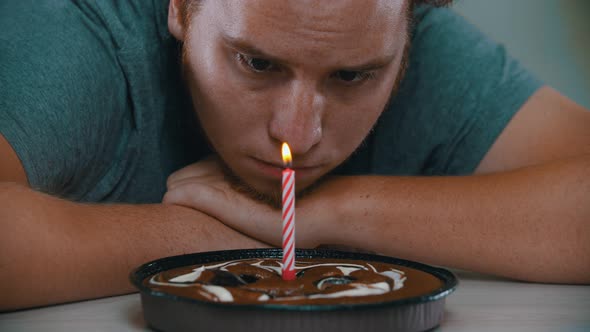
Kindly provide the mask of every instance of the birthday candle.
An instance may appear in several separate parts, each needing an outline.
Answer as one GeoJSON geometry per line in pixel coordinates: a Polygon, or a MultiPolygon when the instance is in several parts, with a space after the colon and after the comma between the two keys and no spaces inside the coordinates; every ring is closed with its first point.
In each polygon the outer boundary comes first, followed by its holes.
{"type": "Polygon", "coordinates": [[[295,263],[295,172],[290,168],[291,166],[292,159],[289,147],[287,143],[283,143],[282,148],[282,154],[285,167],[282,173],[282,239],[283,257],[282,276],[283,280],[294,280],[296,276],[294,267],[295,263]]]}

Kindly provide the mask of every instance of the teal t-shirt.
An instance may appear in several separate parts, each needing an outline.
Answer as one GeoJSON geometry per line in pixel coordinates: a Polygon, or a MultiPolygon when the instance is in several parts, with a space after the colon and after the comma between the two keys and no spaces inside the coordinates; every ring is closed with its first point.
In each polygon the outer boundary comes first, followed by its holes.
{"type": "MultiPolygon", "coordinates": [[[[174,171],[211,153],[201,137],[180,74],[178,44],[167,30],[167,0],[146,0],[21,0],[0,2],[0,132],[14,148],[24,167],[31,187],[75,201],[106,202],[159,202],[164,194],[166,178],[174,171]]],[[[489,39],[451,10],[422,7],[416,10],[409,67],[399,91],[363,145],[337,172],[343,174],[436,175],[471,173],[514,114],[541,84],[518,63],[507,55],[504,48],[489,39]]]]}

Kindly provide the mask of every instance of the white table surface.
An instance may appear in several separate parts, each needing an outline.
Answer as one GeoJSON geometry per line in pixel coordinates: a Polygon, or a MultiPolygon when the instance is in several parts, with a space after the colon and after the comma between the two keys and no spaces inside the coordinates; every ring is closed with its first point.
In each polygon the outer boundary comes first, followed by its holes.
{"type": "MultiPolygon", "coordinates": [[[[590,286],[533,284],[512,281],[459,271],[455,271],[460,279],[460,284],[456,291],[447,298],[445,319],[436,331],[561,331],[567,332],[590,331],[590,286]]],[[[22,311],[0,314],[0,332],[24,331],[144,331],[148,329],[143,319],[139,294],[128,295],[22,311]]]]}

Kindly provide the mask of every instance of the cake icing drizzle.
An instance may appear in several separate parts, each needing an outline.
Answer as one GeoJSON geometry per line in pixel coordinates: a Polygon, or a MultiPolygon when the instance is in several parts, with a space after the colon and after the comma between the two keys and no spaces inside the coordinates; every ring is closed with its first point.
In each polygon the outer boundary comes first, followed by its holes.
{"type": "MultiPolygon", "coordinates": [[[[317,289],[314,293],[306,295],[280,296],[281,301],[293,301],[307,298],[311,299],[334,298],[379,295],[398,290],[404,287],[404,283],[406,279],[404,272],[391,268],[379,272],[374,266],[369,263],[360,264],[346,263],[311,263],[298,261],[296,267],[298,273],[310,271],[315,268],[334,267],[342,273],[341,277],[335,276],[325,277],[315,284],[317,289]],[[382,281],[370,282],[363,282],[349,276],[353,273],[362,270],[370,272],[389,278],[391,282],[382,281]],[[322,292],[325,288],[335,284],[346,284],[346,288],[338,291],[322,292]]],[[[205,265],[194,268],[191,272],[176,276],[166,281],[158,273],[149,279],[149,284],[158,286],[181,287],[196,287],[198,292],[209,300],[217,302],[234,302],[234,297],[228,287],[199,281],[204,272],[208,270],[213,271],[217,270],[229,273],[228,268],[240,264],[247,264],[253,267],[262,269],[280,277],[282,263],[278,260],[261,259],[257,260],[234,260],[212,265],[205,265]],[[276,265],[267,265],[270,260],[276,265]]],[[[257,296],[257,302],[265,302],[273,298],[273,294],[261,294],[257,296]]]]}

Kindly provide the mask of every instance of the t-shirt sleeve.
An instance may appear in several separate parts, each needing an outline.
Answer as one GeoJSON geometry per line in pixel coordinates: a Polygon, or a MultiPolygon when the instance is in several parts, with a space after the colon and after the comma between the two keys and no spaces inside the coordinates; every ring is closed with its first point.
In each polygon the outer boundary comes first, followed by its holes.
{"type": "Polygon", "coordinates": [[[406,155],[418,154],[424,156],[420,163],[423,175],[455,175],[470,174],[474,171],[497,138],[515,114],[542,83],[507,53],[505,48],[482,33],[464,18],[450,9],[423,7],[418,12],[411,52],[407,83],[401,93],[405,112],[394,121],[400,122],[401,136],[413,139],[402,142],[411,148],[406,155]]]}
{"type": "Polygon", "coordinates": [[[456,13],[448,11],[446,15],[439,16],[441,28],[431,31],[432,47],[442,47],[434,41],[446,38],[449,42],[444,54],[447,62],[453,62],[448,66],[441,66],[441,70],[450,70],[440,76],[455,80],[455,83],[441,81],[440,86],[450,89],[442,92],[455,97],[450,99],[448,119],[457,123],[453,126],[448,126],[451,130],[446,146],[439,152],[438,172],[445,174],[468,174],[473,172],[507,124],[521,107],[542,84],[539,80],[508,54],[504,46],[490,39],[456,13]]]}
{"type": "Polygon", "coordinates": [[[99,13],[79,5],[76,1],[43,1],[24,0],[3,2],[0,6],[0,132],[15,150],[23,165],[32,188],[74,199],[79,198],[109,170],[108,157],[115,154],[124,123],[128,120],[124,111],[127,105],[125,78],[118,64],[114,46],[107,30],[103,28],[99,13]]]}

